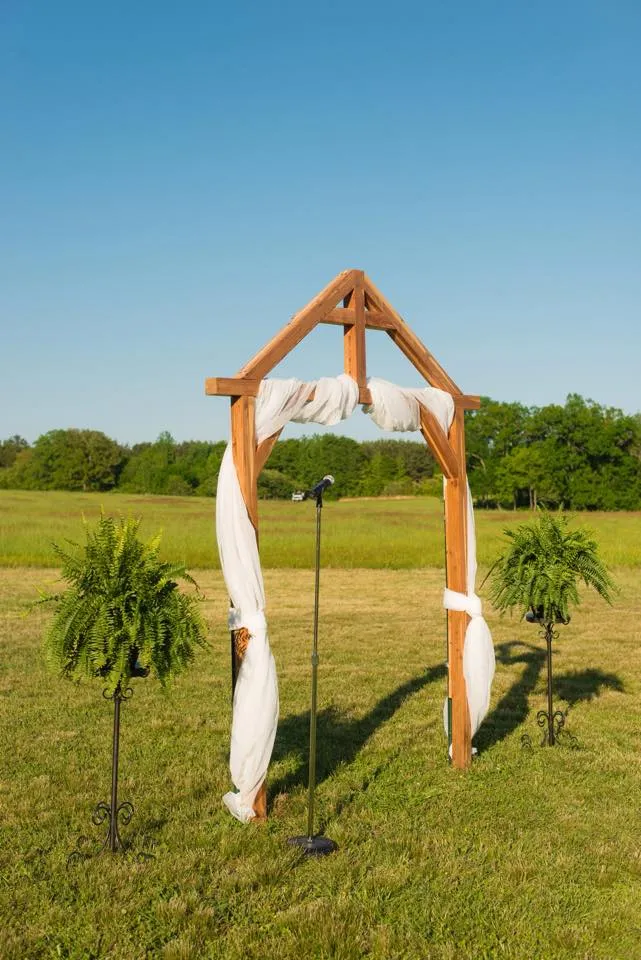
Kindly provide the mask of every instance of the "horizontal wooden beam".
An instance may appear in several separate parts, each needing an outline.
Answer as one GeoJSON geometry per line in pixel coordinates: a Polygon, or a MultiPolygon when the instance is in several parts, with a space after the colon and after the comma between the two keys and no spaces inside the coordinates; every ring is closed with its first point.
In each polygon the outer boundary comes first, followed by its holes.
{"type": "MultiPolygon", "coordinates": [[[[218,377],[205,379],[205,393],[209,396],[243,396],[254,397],[258,396],[261,380],[237,377],[223,378],[218,377]]],[[[359,391],[359,403],[369,405],[372,401],[369,389],[362,386],[359,391]]],[[[307,402],[311,401],[315,395],[315,389],[311,389],[307,402]]]]}
{"type": "MultiPolygon", "coordinates": [[[[344,308],[335,308],[320,321],[321,323],[339,325],[353,325],[356,321],[356,309],[349,307],[344,308]]],[[[386,315],[379,311],[365,311],[364,317],[366,329],[370,329],[387,330],[394,329],[394,323],[386,315]]]]}
{"type": "MultiPolygon", "coordinates": [[[[253,378],[229,377],[206,378],[205,385],[205,394],[209,396],[247,396],[256,397],[259,392],[261,380],[253,378]]],[[[452,397],[457,408],[468,409],[480,409],[480,397],[472,395],[459,394],[452,397]]],[[[371,396],[368,388],[360,388],[359,403],[371,405],[371,396]]],[[[309,399],[313,398],[315,392],[311,391],[309,399]]]]}
{"type": "Polygon", "coordinates": [[[205,394],[209,396],[257,396],[259,391],[261,380],[252,378],[238,378],[234,377],[228,378],[214,377],[205,380],[205,394]]]}
{"type": "Polygon", "coordinates": [[[481,402],[480,396],[461,394],[452,396],[456,407],[465,410],[480,410],[481,402]]]}

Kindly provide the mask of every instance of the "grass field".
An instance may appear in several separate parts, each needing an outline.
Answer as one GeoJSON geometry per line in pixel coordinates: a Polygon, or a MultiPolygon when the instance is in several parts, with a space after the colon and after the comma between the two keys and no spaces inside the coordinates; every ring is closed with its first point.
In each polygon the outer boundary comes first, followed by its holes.
{"type": "MultiPolygon", "coordinates": [[[[89,821],[96,801],[109,799],[111,715],[98,683],[68,684],[46,673],[39,648],[51,611],[31,605],[38,592],[56,585],[49,539],[83,539],[78,516],[94,517],[101,508],[143,516],[148,534],[163,526],[168,554],[211,569],[215,557],[212,500],[1,492],[0,649],[0,959],[5,960],[192,960],[305,960],[422,960],[629,960],[641,956],[641,844],[638,827],[641,652],[638,515],[587,516],[621,588],[614,609],[588,595],[555,647],[555,699],[580,747],[539,748],[536,713],[545,703],[545,653],[535,627],[488,614],[498,659],[491,711],[477,737],[479,753],[467,775],[449,767],[441,721],[445,683],[441,505],[434,500],[345,502],[326,506],[322,573],[318,821],[340,850],[322,862],[305,862],[285,841],[305,829],[312,580],[313,509],[309,504],[261,503],[268,611],[280,681],[281,719],[268,783],[270,818],[266,826],[240,826],[222,808],[221,796],[230,786],[227,766],[230,706],[226,591],[219,570],[199,570],[210,643],[191,670],[165,695],[149,680],[135,681],[134,698],[122,707],[121,800],[132,800],[136,813],[125,833],[133,854],[66,866],[78,834],[101,834],[89,821]],[[140,864],[132,855],[152,839],[156,859],[140,864]],[[529,752],[520,745],[526,731],[537,745],[529,752]]],[[[513,514],[480,514],[477,519],[482,564],[494,557],[502,528],[513,514]]]]}
{"type": "MultiPolygon", "coordinates": [[[[83,494],[56,492],[0,491],[0,566],[53,566],[56,562],[50,541],[84,540],[81,517],[96,519],[102,507],[108,512],[141,516],[143,534],[150,536],[163,529],[163,550],[166,557],[182,560],[192,569],[210,569],[218,567],[214,522],[214,500],[205,498],[157,497],[120,494],[83,494]]],[[[326,566],[338,568],[408,569],[444,566],[443,505],[434,497],[394,500],[359,500],[325,504],[323,519],[323,561],[326,566]]],[[[259,504],[262,560],[264,568],[307,568],[313,564],[314,509],[312,504],[265,500],[259,504]]],[[[575,516],[574,521],[595,531],[605,562],[612,566],[641,567],[641,513],[591,513],[575,516]]],[[[497,556],[504,527],[525,521],[530,514],[496,511],[476,511],[480,564],[489,565],[497,556]]]]}
{"type": "Polygon", "coordinates": [[[150,680],[136,681],[134,698],[122,708],[121,798],[133,801],[137,811],[125,835],[136,850],[153,837],[156,859],[141,865],[131,857],[102,858],[69,868],[65,862],[78,834],[101,832],[89,823],[94,803],[108,798],[111,716],[97,683],[72,685],[45,674],[39,650],[49,612],[42,608],[27,612],[37,588],[54,585],[55,571],[14,568],[0,575],[1,642],[0,667],[2,841],[0,845],[0,956],[5,960],[52,958],[300,960],[304,958],[437,958],[441,960],[627,960],[641,956],[641,845],[638,831],[641,607],[636,571],[616,571],[622,589],[615,610],[589,597],[563,634],[556,651],[556,696],[581,747],[522,750],[521,733],[537,734],[535,711],[544,705],[544,653],[535,628],[490,617],[498,659],[491,712],[478,736],[479,754],[467,776],[447,765],[441,715],[445,678],[441,570],[325,570],[322,579],[318,816],[321,825],[340,850],[322,862],[304,862],[285,841],[304,830],[312,572],[305,570],[266,571],[272,639],[280,677],[281,719],[269,780],[270,818],[266,826],[241,826],[226,814],[219,798],[228,787],[229,671],[225,589],[218,571],[201,573],[211,646],[166,696],[150,680]]]}

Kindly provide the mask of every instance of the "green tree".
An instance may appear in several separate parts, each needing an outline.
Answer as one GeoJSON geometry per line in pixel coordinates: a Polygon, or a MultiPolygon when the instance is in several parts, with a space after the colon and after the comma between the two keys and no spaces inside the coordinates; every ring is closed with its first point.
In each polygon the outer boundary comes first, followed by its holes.
{"type": "Polygon", "coordinates": [[[28,442],[23,438],[18,435],[14,436],[5,440],[0,443],[0,469],[8,468],[14,465],[17,455],[30,447],[28,442]]]}
{"type": "Polygon", "coordinates": [[[126,458],[126,451],[117,443],[99,431],[72,429],[51,431],[37,438],[28,458],[24,457],[25,451],[17,457],[14,467],[21,486],[36,489],[51,489],[93,491],[109,490],[116,486],[126,458]]]}
{"type": "Polygon", "coordinates": [[[545,452],[542,444],[535,444],[530,446],[522,446],[512,449],[498,464],[495,475],[495,491],[500,503],[508,503],[515,509],[521,505],[527,505],[531,509],[536,509],[540,501],[557,503],[559,495],[547,467],[545,452]]]}
{"type": "Polygon", "coordinates": [[[498,465],[513,450],[524,442],[529,414],[527,407],[517,403],[502,403],[483,396],[480,410],[467,411],[465,416],[466,456],[468,476],[472,493],[481,504],[488,506],[497,500],[498,465]]]}
{"type": "Polygon", "coordinates": [[[173,465],[175,461],[175,444],[171,435],[166,431],[160,434],[156,442],[152,444],[141,444],[133,448],[132,452],[127,464],[122,473],[120,486],[123,490],[136,493],[153,494],[160,494],[167,493],[167,488],[173,465]]]}
{"type": "Polygon", "coordinates": [[[277,470],[266,468],[261,472],[258,482],[258,497],[262,499],[289,499],[292,493],[297,489],[297,485],[294,480],[277,470]]]}

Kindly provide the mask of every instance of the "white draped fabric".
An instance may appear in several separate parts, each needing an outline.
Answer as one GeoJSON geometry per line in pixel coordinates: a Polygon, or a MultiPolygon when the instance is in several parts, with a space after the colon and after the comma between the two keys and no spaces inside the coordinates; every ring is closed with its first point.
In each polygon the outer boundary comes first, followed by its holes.
{"type": "MultiPolygon", "coordinates": [[[[238,674],[234,693],[230,759],[230,772],[238,793],[228,792],[223,799],[230,812],[243,823],[253,818],[253,803],[257,792],[266,775],[275,737],[278,718],[278,691],[274,659],[270,648],[265,615],[265,595],[255,531],[248,515],[233,461],[231,445],[227,446],[220,469],[216,503],[216,531],[223,574],[232,604],[229,621],[231,630],[244,626],[251,635],[238,674]]],[[[262,380],[256,403],[256,439],[258,443],[275,433],[291,420],[331,425],[352,414],[358,400],[358,386],[349,376],[343,375],[336,378],[322,378],[314,383],[305,383],[298,380],[262,380]],[[312,388],[316,388],[314,400],[306,402],[312,388]]]]}
{"type": "MultiPolygon", "coordinates": [[[[446,588],[444,592],[444,607],[449,610],[465,611],[471,619],[467,627],[464,644],[463,667],[471,725],[471,737],[475,735],[488,711],[492,684],[495,671],[495,657],[491,633],[482,613],[482,603],[475,591],[476,574],[477,570],[475,524],[469,483],[467,489],[467,564],[466,569],[467,593],[463,594],[446,588]]],[[[446,734],[449,734],[447,697],[444,706],[444,723],[446,734]]]]}
{"type": "MultiPolygon", "coordinates": [[[[224,455],[219,475],[216,504],[216,530],[222,569],[232,605],[229,617],[230,629],[247,628],[250,638],[238,674],[234,696],[230,756],[230,773],[238,792],[227,793],[222,799],[230,811],[242,823],[252,819],[256,794],[266,775],[275,737],[278,718],[278,691],[274,659],[270,649],[265,613],[265,594],[255,533],[244,502],[229,445],[224,455]]],[[[285,380],[271,379],[262,380],[255,407],[256,439],[259,444],[290,422],[315,422],[329,427],[350,416],[358,403],[359,389],[353,378],[343,374],[335,378],[322,378],[310,384],[294,379],[285,380]],[[307,399],[312,389],[316,391],[312,402],[307,399]]],[[[476,565],[473,517],[468,523],[468,596],[447,591],[446,604],[464,602],[472,618],[466,637],[464,667],[474,733],[486,712],[493,667],[493,653],[489,631],[480,614],[480,602],[473,592],[476,565]],[[492,668],[490,673],[488,645],[492,653],[492,668]]],[[[418,389],[400,388],[382,379],[372,378],[367,381],[373,403],[365,410],[383,430],[416,431],[420,426],[420,404],[430,410],[447,434],[454,414],[454,402],[448,393],[429,387],[418,389]]],[[[471,502],[468,497],[468,510],[471,515],[471,502]]]]}
{"type": "Polygon", "coordinates": [[[416,431],[420,429],[420,409],[419,404],[425,407],[433,413],[447,435],[454,415],[454,403],[450,394],[432,387],[416,388],[402,388],[379,378],[371,378],[367,381],[373,403],[365,410],[380,428],[387,431],[416,431]]]}

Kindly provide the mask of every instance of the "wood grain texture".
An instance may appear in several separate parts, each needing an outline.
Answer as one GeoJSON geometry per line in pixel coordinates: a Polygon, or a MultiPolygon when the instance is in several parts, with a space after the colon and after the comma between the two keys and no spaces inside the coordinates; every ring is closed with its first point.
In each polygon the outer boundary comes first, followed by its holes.
{"type": "Polygon", "coordinates": [[[344,372],[353,378],[361,389],[365,389],[367,377],[366,370],[365,319],[363,271],[354,271],[354,287],[349,302],[349,306],[354,312],[355,319],[353,324],[345,325],[343,329],[344,359],[344,372]]]}
{"type": "Polygon", "coordinates": [[[253,822],[265,822],[267,819],[267,794],[265,781],[264,780],[257,793],[253,804],[253,808],[255,816],[253,822]]]}
{"type": "Polygon", "coordinates": [[[421,405],[420,410],[421,424],[420,428],[423,436],[435,456],[444,476],[448,479],[456,479],[459,474],[459,465],[457,456],[442,428],[432,413],[421,405]]]}
{"type": "MultiPolygon", "coordinates": [[[[356,311],[352,307],[334,308],[320,322],[324,324],[344,325],[356,323],[356,311]]],[[[394,323],[388,316],[379,311],[366,311],[364,312],[365,329],[386,330],[394,329],[394,323]]]]}
{"type": "Polygon", "coordinates": [[[283,427],[269,437],[262,441],[257,447],[255,458],[255,471],[257,480],[262,471],[268,458],[271,454],[275,445],[280,437],[283,427]]]}
{"type": "MultiPolygon", "coordinates": [[[[457,479],[448,480],[445,489],[446,575],[448,588],[458,592],[467,593],[466,573],[467,516],[464,423],[464,410],[456,410],[450,433],[450,441],[459,462],[459,474],[457,479]]],[[[456,768],[467,769],[471,762],[471,731],[466,686],[463,671],[463,656],[465,635],[469,618],[465,612],[448,611],[448,692],[452,700],[452,763],[456,768]]]]}
{"type": "Polygon", "coordinates": [[[255,398],[241,396],[231,398],[231,430],[232,454],[241,490],[248,512],[251,521],[258,536],[258,519],[256,462],[255,453],[256,448],[255,433],[255,398]]]}
{"type": "Polygon", "coordinates": [[[205,394],[209,396],[247,396],[256,397],[259,391],[261,380],[256,378],[243,378],[233,377],[229,378],[217,377],[205,379],[205,394]]]}
{"type": "Polygon", "coordinates": [[[459,407],[464,410],[478,410],[481,406],[481,400],[480,396],[462,394],[453,396],[454,403],[457,408],[459,407]]]}

